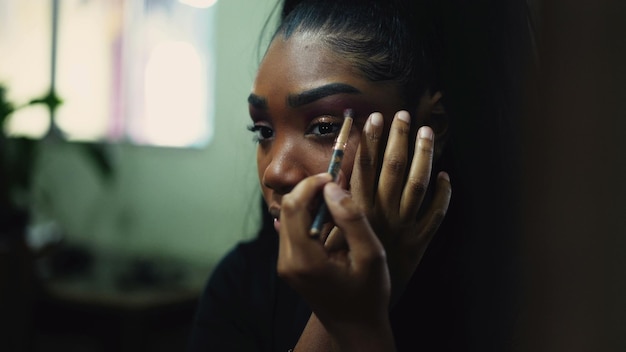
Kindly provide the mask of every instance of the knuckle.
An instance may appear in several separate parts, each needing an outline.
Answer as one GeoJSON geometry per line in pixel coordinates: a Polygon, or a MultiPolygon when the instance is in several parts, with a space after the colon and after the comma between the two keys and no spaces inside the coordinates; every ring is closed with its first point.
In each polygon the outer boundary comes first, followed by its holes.
{"type": "Polygon", "coordinates": [[[417,153],[419,154],[419,157],[425,158],[428,160],[432,160],[432,159],[434,155],[434,149],[431,147],[426,146],[422,145],[420,145],[419,144],[417,153]]]}
{"type": "Polygon", "coordinates": [[[394,124],[394,125],[393,129],[396,134],[401,137],[407,137],[410,133],[410,129],[408,125],[403,123],[404,124],[394,124]]]}
{"type": "Polygon", "coordinates": [[[385,250],[381,245],[380,247],[373,251],[372,254],[371,258],[372,262],[379,264],[382,264],[387,262],[387,255],[385,250]]]}
{"type": "Polygon", "coordinates": [[[299,205],[300,202],[296,201],[295,197],[290,194],[286,194],[283,198],[281,202],[281,211],[285,213],[286,214],[292,214],[298,209],[299,205]]]}
{"type": "Polygon", "coordinates": [[[381,137],[379,134],[375,133],[366,133],[366,136],[367,140],[370,144],[374,144],[378,143],[381,139],[381,137]]]}
{"type": "Polygon", "coordinates": [[[403,158],[396,156],[389,156],[389,157],[385,159],[385,165],[387,169],[387,170],[394,174],[402,174],[404,171],[406,166],[406,162],[403,158]]]}
{"type": "Polygon", "coordinates": [[[446,211],[443,209],[439,209],[434,213],[433,217],[434,221],[433,221],[436,225],[437,226],[442,223],[445,218],[446,214],[446,211]]]}
{"type": "Polygon", "coordinates": [[[350,209],[346,211],[344,215],[344,219],[346,222],[355,223],[363,221],[366,219],[365,214],[360,211],[356,209],[350,209]]]}
{"type": "Polygon", "coordinates": [[[427,229],[426,230],[427,233],[431,234],[435,233],[443,221],[445,217],[446,213],[443,209],[438,209],[433,213],[432,217],[432,221],[430,221],[427,229]]]}
{"type": "Polygon", "coordinates": [[[366,256],[366,260],[369,266],[370,265],[376,267],[378,267],[386,265],[387,261],[387,255],[385,249],[381,246],[376,247],[378,248],[374,248],[369,252],[368,252],[366,256]]]}
{"type": "Polygon", "coordinates": [[[366,218],[366,216],[361,206],[355,202],[353,202],[348,196],[340,201],[340,205],[342,208],[342,212],[341,216],[345,221],[354,222],[361,221],[366,218]]]}
{"type": "Polygon", "coordinates": [[[407,182],[406,188],[407,187],[409,192],[416,195],[420,196],[426,193],[428,185],[426,181],[422,179],[413,177],[410,177],[407,182]]]}
{"type": "Polygon", "coordinates": [[[419,140],[417,144],[418,151],[422,154],[424,154],[428,156],[432,156],[434,152],[434,145],[432,141],[419,140]]]}
{"type": "Polygon", "coordinates": [[[374,159],[371,155],[360,155],[357,160],[358,165],[359,165],[362,167],[367,168],[371,167],[375,164],[374,159]]]}

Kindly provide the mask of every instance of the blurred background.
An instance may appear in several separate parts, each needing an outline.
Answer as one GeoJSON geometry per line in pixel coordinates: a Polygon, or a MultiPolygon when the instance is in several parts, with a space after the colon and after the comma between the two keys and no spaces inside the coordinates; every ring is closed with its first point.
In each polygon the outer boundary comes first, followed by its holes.
{"type": "MultiPolygon", "coordinates": [[[[246,99],[267,38],[260,34],[276,0],[0,0],[0,315],[0,351],[181,351],[184,347],[198,296],[215,263],[237,242],[255,236],[260,220],[254,144],[249,131],[246,99]]],[[[525,83],[512,90],[526,103],[513,132],[520,141],[519,172],[503,171],[514,181],[516,222],[495,218],[489,207],[476,209],[479,236],[470,240],[479,255],[516,256],[521,276],[507,279],[520,295],[520,315],[514,323],[516,351],[624,351],[626,347],[626,215],[626,138],[626,65],[626,2],[619,0],[532,0],[535,23],[513,23],[513,28],[533,27],[537,34],[533,54],[539,65],[528,73],[512,72],[525,83]],[[498,248],[498,224],[512,229],[512,250],[498,248]]],[[[483,65],[493,56],[487,39],[502,36],[510,68],[519,63],[518,38],[499,31],[497,19],[518,18],[521,9],[500,0],[474,2],[446,0],[450,28],[462,23],[464,31],[452,31],[460,63],[472,63],[462,55],[473,53],[483,65]]],[[[476,165],[475,181],[494,194],[478,189],[484,205],[508,192],[488,184],[494,169],[478,163],[492,137],[482,124],[466,123],[480,138],[472,139],[477,157],[466,162],[476,165]]],[[[491,108],[491,92],[471,92],[484,77],[462,66],[460,81],[469,88],[459,92],[469,101],[480,94],[491,108]]],[[[481,284],[474,283],[479,301],[490,301],[481,284]]],[[[476,346],[495,346],[490,330],[476,346]]],[[[506,324],[486,316],[484,320],[495,326],[506,324]]],[[[500,263],[486,260],[485,268],[499,267],[500,263]]]]}
{"type": "Polygon", "coordinates": [[[247,98],[263,44],[261,32],[276,0],[1,0],[0,5],[0,53],[2,185],[2,218],[0,224],[0,318],[2,322],[1,350],[70,351],[179,350],[183,348],[197,296],[216,261],[237,242],[255,235],[260,218],[254,143],[248,130],[247,98]]]}

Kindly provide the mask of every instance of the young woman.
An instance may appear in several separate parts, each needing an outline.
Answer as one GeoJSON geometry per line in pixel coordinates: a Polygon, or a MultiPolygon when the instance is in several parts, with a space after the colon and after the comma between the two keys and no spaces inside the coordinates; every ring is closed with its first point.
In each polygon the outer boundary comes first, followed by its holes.
{"type": "Polygon", "coordinates": [[[190,343],[190,351],[326,351],[453,351],[467,350],[468,337],[462,276],[457,269],[462,265],[455,242],[455,224],[442,223],[449,206],[451,188],[449,175],[440,168],[447,163],[446,140],[450,126],[444,106],[438,65],[442,54],[431,11],[410,1],[303,0],[285,2],[282,19],[259,68],[248,100],[253,132],[258,140],[257,159],[260,185],[274,232],[238,246],[217,266],[202,297],[190,343]],[[337,184],[326,174],[333,144],[343,121],[344,109],[353,109],[354,121],[337,184]],[[308,232],[322,195],[332,216],[321,237],[311,237],[308,232]],[[433,238],[440,241],[426,252],[433,238]]]}

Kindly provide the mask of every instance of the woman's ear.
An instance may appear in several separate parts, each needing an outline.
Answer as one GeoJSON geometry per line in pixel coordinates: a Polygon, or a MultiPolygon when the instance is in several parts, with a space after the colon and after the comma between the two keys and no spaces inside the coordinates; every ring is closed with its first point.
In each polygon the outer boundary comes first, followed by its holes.
{"type": "Polygon", "coordinates": [[[418,126],[427,125],[433,129],[435,136],[435,152],[434,157],[436,161],[441,154],[445,146],[448,137],[449,125],[449,118],[442,101],[443,94],[439,91],[432,93],[428,89],[421,97],[418,105],[416,114],[417,118],[418,126]]]}

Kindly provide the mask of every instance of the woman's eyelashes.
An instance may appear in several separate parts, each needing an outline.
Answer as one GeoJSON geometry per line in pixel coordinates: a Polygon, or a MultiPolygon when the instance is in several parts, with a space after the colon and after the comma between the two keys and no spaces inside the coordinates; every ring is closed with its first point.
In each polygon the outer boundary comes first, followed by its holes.
{"type": "Polygon", "coordinates": [[[257,143],[262,142],[273,137],[274,133],[273,129],[268,126],[259,124],[254,124],[256,125],[249,125],[247,128],[249,131],[254,133],[254,135],[253,140],[257,143]]]}
{"type": "Polygon", "coordinates": [[[319,122],[312,125],[307,129],[306,134],[310,134],[315,136],[324,137],[328,137],[336,135],[339,131],[341,127],[341,124],[332,122],[319,122]]]}
{"type": "MultiPolygon", "coordinates": [[[[329,117],[325,117],[321,118],[315,119],[303,130],[303,136],[307,137],[320,138],[324,140],[335,138],[341,128],[342,120],[337,118],[329,117]]],[[[246,127],[249,131],[254,133],[254,141],[258,143],[273,139],[276,133],[275,129],[267,124],[258,122],[254,124],[246,127]]],[[[285,128],[285,130],[297,131],[298,128],[285,128]]]]}
{"type": "Polygon", "coordinates": [[[343,119],[338,118],[330,115],[326,115],[312,120],[307,128],[305,132],[306,135],[311,135],[315,137],[328,138],[336,136],[339,131],[340,131],[343,119]]]}

